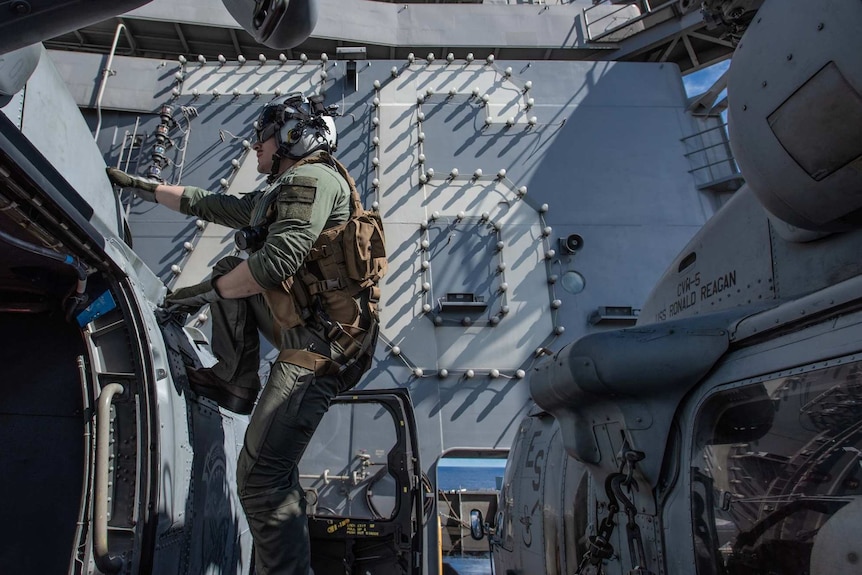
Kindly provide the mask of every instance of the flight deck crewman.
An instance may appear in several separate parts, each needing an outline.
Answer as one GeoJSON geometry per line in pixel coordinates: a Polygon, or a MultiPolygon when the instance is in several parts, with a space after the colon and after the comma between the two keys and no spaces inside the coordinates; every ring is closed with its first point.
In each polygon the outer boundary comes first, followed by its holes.
{"type": "Polygon", "coordinates": [[[334,395],[353,387],[370,365],[377,333],[378,282],[386,267],[380,222],[363,211],[354,183],[344,166],[332,157],[337,139],[332,115],[320,102],[297,93],[278,98],[264,106],[255,124],[258,173],[269,174],[267,188],[240,198],[212,193],[196,187],[160,185],[109,167],[108,176],[115,185],[134,188],[141,198],[202,219],[235,228],[238,247],[250,253],[246,260],[232,255],[215,264],[211,280],[173,292],[164,300],[167,310],[193,313],[208,303],[212,320],[213,351],[219,361],[211,368],[187,369],[192,390],[235,412],[250,413],[259,391],[259,331],[280,351],[246,431],[237,469],[238,492],[254,539],[256,575],[308,575],[310,568],[310,549],[303,489],[300,485],[297,464],[334,395]]]}

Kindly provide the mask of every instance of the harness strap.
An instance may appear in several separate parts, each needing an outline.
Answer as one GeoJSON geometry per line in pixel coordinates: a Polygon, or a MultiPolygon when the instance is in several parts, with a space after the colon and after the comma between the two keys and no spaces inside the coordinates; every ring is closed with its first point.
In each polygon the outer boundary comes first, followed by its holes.
{"type": "Polygon", "coordinates": [[[361,338],[361,344],[359,338],[365,334],[366,330],[359,327],[347,325],[343,325],[333,321],[327,336],[328,339],[337,343],[344,351],[341,355],[344,360],[337,363],[343,364],[357,356],[368,342],[368,338],[361,338]]]}
{"type": "Polygon", "coordinates": [[[370,281],[358,282],[349,278],[345,278],[340,274],[334,278],[321,280],[316,276],[308,272],[300,274],[300,280],[294,283],[295,286],[300,282],[307,293],[310,301],[315,296],[325,292],[340,290],[347,290],[351,298],[354,297],[364,290],[369,289],[370,300],[374,303],[378,303],[380,299],[380,289],[370,281]]]}
{"type": "Polygon", "coordinates": [[[316,376],[337,375],[341,366],[331,359],[319,354],[305,350],[285,349],[280,352],[276,361],[292,364],[313,371],[316,376]]]}
{"type": "Polygon", "coordinates": [[[373,322],[365,336],[362,346],[356,351],[356,355],[344,364],[340,369],[339,378],[349,386],[344,391],[355,385],[370,366],[373,359],[373,354],[376,347],[379,331],[379,325],[377,321],[373,322]]]}
{"type": "Polygon", "coordinates": [[[329,339],[339,344],[345,351],[336,360],[307,350],[287,349],[280,351],[276,361],[292,364],[312,371],[318,376],[331,376],[338,375],[352,367],[357,361],[368,355],[377,338],[377,323],[374,322],[370,331],[353,326],[345,326],[334,322],[327,336],[329,339]]]}

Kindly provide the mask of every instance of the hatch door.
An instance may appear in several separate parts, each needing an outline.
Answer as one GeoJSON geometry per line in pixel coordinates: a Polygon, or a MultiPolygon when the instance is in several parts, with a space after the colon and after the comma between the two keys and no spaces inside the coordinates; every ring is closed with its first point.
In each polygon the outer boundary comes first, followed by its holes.
{"type": "Polygon", "coordinates": [[[313,568],[316,573],[368,573],[372,575],[396,575],[420,573],[422,552],[422,497],[415,424],[409,395],[405,389],[350,392],[336,397],[315,433],[300,463],[300,481],[306,493],[313,568]]]}

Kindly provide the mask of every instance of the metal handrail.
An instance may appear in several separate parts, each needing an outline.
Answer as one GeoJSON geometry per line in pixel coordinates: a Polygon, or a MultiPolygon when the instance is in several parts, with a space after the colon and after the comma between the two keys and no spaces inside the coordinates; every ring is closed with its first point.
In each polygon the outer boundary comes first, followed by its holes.
{"type": "Polygon", "coordinates": [[[697,171],[705,169],[716,165],[721,164],[727,162],[732,164],[730,165],[735,167],[735,163],[732,157],[728,157],[720,160],[715,161],[693,169],[689,170],[688,173],[693,173],[697,171]]]}
{"type": "Polygon", "coordinates": [[[110,415],[111,403],[114,396],[123,393],[124,389],[120,383],[110,383],[103,388],[98,399],[96,429],[97,439],[96,443],[94,521],[93,547],[94,557],[97,567],[104,573],[118,573],[124,564],[121,556],[111,554],[108,548],[108,509],[110,442],[110,432],[111,426],[110,415]]]}
{"type": "Polygon", "coordinates": [[[588,12],[603,4],[607,4],[610,0],[602,0],[582,10],[584,24],[589,41],[594,41],[617,31],[634,22],[641,20],[657,11],[666,7],[671,4],[676,2],[676,0],[662,0],[657,6],[653,6],[650,0],[632,0],[625,4],[620,5],[617,9],[603,15],[591,22],[588,17],[588,12]],[[634,5],[638,6],[641,12],[638,16],[630,18],[620,25],[604,31],[593,37],[590,28],[596,23],[613,16],[619,12],[634,5]]]}
{"type": "Polygon", "coordinates": [[[684,157],[689,157],[698,153],[701,153],[713,148],[729,145],[724,141],[717,143],[702,147],[692,151],[685,154],[684,153],[684,157]]]}
{"type": "Polygon", "coordinates": [[[591,22],[587,16],[587,12],[606,2],[606,0],[605,0],[583,10],[584,23],[589,41],[593,41],[612,33],[629,24],[634,18],[627,20],[618,26],[602,32],[593,37],[591,30],[591,27],[602,20],[613,16],[623,10],[626,9],[635,4],[639,4],[639,2],[632,2],[629,4],[625,4],[607,14],[603,15],[591,22]]]}
{"type": "Polygon", "coordinates": [[[706,178],[705,186],[727,178],[740,176],[740,172],[730,148],[726,129],[728,124],[724,122],[707,128],[693,134],[679,138],[686,148],[694,148],[684,153],[684,157],[689,161],[691,167],[688,171],[691,175],[706,173],[695,178],[706,178]],[[720,168],[721,174],[715,175],[712,167],[727,164],[727,172],[724,168],[720,168]],[[700,137],[711,132],[718,134],[708,138],[702,138],[689,143],[692,138],[700,137]],[[703,139],[707,140],[711,143],[706,143],[703,139]],[[715,142],[715,138],[720,140],[715,142]]]}
{"type": "Polygon", "coordinates": [[[684,137],[679,140],[681,141],[685,141],[694,137],[719,129],[725,128],[729,125],[725,122],[717,125],[684,137]]]}

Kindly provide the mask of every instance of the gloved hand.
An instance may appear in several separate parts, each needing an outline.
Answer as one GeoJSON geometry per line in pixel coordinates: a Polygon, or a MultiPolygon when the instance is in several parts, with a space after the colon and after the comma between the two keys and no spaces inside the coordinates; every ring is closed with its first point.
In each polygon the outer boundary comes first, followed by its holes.
{"type": "Polygon", "coordinates": [[[158,203],[155,196],[155,191],[160,182],[155,181],[134,176],[115,168],[106,168],[107,175],[112,184],[125,188],[135,188],[137,191],[137,196],[144,200],[149,202],[158,203]]]}
{"type": "Polygon", "coordinates": [[[213,302],[222,298],[215,287],[213,278],[195,285],[178,289],[167,296],[164,301],[163,306],[169,313],[195,313],[204,305],[213,302]]]}

